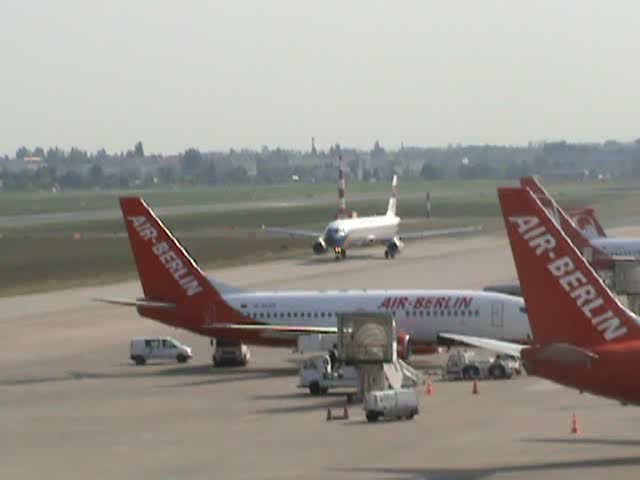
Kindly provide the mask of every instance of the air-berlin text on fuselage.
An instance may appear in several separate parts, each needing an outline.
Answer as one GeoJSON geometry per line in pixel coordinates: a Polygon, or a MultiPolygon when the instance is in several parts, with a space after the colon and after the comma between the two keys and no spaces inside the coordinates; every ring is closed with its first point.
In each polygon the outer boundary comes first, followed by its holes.
{"type": "Polygon", "coordinates": [[[463,296],[450,297],[446,296],[434,297],[417,297],[413,298],[404,296],[398,297],[386,297],[377,308],[392,310],[411,309],[419,310],[424,309],[441,309],[445,310],[450,309],[467,309],[471,306],[473,297],[463,296]]]}
{"type": "Polygon", "coordinates": [[[589,283],[584,273],[576,268],[573,261],[567,255],[559,257],[554,250],[557,244],[556,239],[552,236],[536,216],[510,216],[509,221],[515,225],[519,234],[535,252],[537,256],[544,255],[549,260],[546,264],[546,268],[559,282],[562,287],[591,321],[594,326],[603,336],[605,340],[612,340],[627,334],[627,329],[606,305],[594,286],[589,283]]]}
{"type": "Polygon", "coordinates": [[[180,258],[172,248],[170,243],[165,241],[158,242],[158,233],[155,227],[151,225],[146,217],[142,216],[128,216],[127,219],[138,233],[141,238],[154,244],[151,248],[162,264],[178,283],[188,296],[194,295],[202,291],[202,288],[195,276],[190,273],[188,267],[180,258]]]}

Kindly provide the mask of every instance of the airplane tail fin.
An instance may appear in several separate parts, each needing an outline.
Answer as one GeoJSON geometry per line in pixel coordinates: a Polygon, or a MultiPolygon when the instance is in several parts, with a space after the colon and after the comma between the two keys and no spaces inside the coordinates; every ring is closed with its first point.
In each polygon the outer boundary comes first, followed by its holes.
{"type": "Polygon", "coordinates": [[[392,193],[388,203],[388,207],[386,215],[392,216],[396,216],[397,198],[397,188],[398,180],[397,175],[394,174],[392,182],[392,193]]]}
{"type": "Polygon", "coordinates": [[[135,305],[141,315],[146,316],[177,326],[199,326],[221,320],[216,318],[216,310],[219,316],[229,323],[238,315],[224,300],[219,292],[185,249],[140,197],[122,197],[120,203],[132,251],[145,297],[143,303],[135,305]],[[174,313],[154,305],[164,303],[175,305],[174,313]]]}
{"type": "Polygon", "coordinates": [[[588,208],[579,208],[569,211],[569,215],[572,221],[581,232],[588,238],[603,238],[607,237],[606,233],[596,216],[594,208],[586,207],[588,208]]]}
{"type": "Polygon", "coordinates": [[[640,325],[636,316],[622,305],[608,289],[554,221],[538,199],[529,190],[518,188],[498,188],[498,195],[520,283],[527,308],[534,340],[537,344],[565,343],[577,346],[587,346],[610,342],[616,342],[640,338],[640,325]]]}
{"type": "Polygon", "coordinates": [[[342,212],[346,212],[346,200],[345,196],[346,186],[343,161],[341,153],[339,156],[339,164],[338,187],[338,192],[339,208],[342,212]]]}
{"type": "MultiPolygon", "coordinates": [[[[547,211],[551,217],[555,222],[569,238],[572,243],[583,253],[592,252],[593,246],[589,240],[573,223],[567,215],[534,177],[522,177],[520,183],[522,188],[529,189],[547,211]]],[[[597,252],[602,255],[604,252],[597,252]]]]}

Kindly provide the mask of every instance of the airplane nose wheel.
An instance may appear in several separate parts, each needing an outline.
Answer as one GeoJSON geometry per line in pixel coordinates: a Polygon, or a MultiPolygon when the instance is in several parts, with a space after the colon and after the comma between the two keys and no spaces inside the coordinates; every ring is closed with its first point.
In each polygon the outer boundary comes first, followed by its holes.
{"type": "Polygon", "coordinates": [[[395,254],[387,249],[386,251],[385,249],[385,259],[389,259],[389,258],[393,259],[395,258],[395,254]]]}
{"type": "Polygon", "coordinates": [[[335,251],[335,259],[336,261],[340,260],[344,260],[346,257],[346,250],[342,248],[337,247],[334,251],[335,251]]]}

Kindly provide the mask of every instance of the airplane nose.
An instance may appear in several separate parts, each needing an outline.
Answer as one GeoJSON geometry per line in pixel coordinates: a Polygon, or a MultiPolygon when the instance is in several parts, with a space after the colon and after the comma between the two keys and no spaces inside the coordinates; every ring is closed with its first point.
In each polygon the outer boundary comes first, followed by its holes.
{"type": "Polygon", "coordinates": [[[338,247],[342,247],[344,243],[345,237],[344,235],[332,234],[326,234],[324,237],[325,244],[329,247],[331,248],[338,247]]]}

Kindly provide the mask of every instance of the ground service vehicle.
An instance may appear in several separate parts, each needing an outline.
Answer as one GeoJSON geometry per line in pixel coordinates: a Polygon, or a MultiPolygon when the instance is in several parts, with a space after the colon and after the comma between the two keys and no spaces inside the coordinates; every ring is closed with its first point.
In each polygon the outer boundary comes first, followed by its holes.
{"type": "Polygon", "coordinates": [[[513,355],[498,355],[495,357],[482,358],[473,351],[458,350],[450,354],[446,367],[446,379],[473,379],[492,378],[496,379],[513,377],[513,375],[521,372],[521,368],[519,358],[513,355]]]}
{"type": "Polygon", "coordinates": [[[250,358],[250,352],[247,346],[243,343],[227,341],[219,338],[215,340],[215,349],[212,358],[213,364],[216,366],[246,366],[250,358]]]}
{"type": "Polygon", "coordinates": [[[176,340],[170,337],[138,337],[132,339],[130,343],[130,358],[138,365],[143,365],[150,360],[175,360],[180,363],[184,363],[192,358],[192,349],[182,344],[176,340]]]}
{"type": "Polygon", "coordinates": [[[345,388],[356,390],[358,385],[358,372],[356,368],[352,366],[344,366],[333,371],[331,367],[331,363],[328,355],[318,355],[305,360],[300,370],[299,377],[299,388],[308,388],[312,395],[326,394],[330,389],[345,388]]]}
{"type": "Polygon", "coordinates": [[[375,422],[379,419],[402,418],[411,419],[419,412],[417,392],[415,389],[390,389],[392,390],[374,391],[365,394],[364,406],[366,417],[369,422],[375,422]]]}

